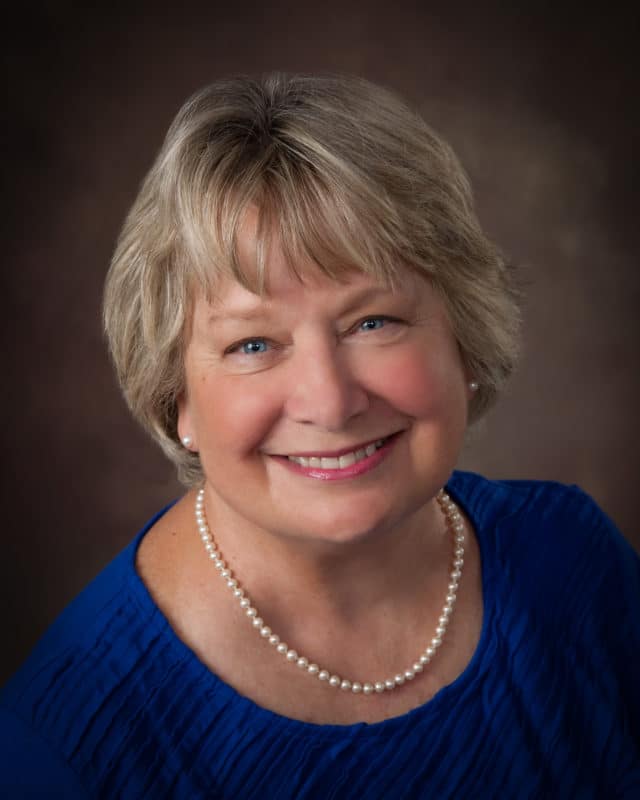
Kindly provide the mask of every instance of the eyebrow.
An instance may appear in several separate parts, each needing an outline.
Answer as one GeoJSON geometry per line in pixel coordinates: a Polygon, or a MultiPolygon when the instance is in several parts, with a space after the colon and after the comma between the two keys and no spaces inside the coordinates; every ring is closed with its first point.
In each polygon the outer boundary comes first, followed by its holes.
{"type": "Polygon", "coordinates": [[[222,307],[219,311],[211,311],[207,318],[208,324],[219,323],[225,321],[252,321],[265,319],[271,315],[272,310],[267,308],[263,305],[254,308],[238,309],[229,313],[225,312],[222,307]]]}
{"type": "MultiPolygon", "coordinates": [[[[234,321],[249,322],[259,320],[264,320],[277,313],[277,309],[267,301],[253,307],[231,309],[227,313],[221,305],[211,311],[207,318],[208,325],[226,321],[234,321]]],[[[363,305],[384,295],[394,294],[390,288],[383,286],[374,286],[355,292],[352,296],[348,297],[339,311],[340,315],[348,314],[358,307],[363,305]]]]}

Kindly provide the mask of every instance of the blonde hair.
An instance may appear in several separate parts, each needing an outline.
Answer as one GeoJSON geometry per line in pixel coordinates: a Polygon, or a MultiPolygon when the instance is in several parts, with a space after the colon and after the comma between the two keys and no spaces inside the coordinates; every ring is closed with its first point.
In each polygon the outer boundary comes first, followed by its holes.
{"type": "Polygon", "coordinates": [[[469,421],[477,420],[491,405],[516,363],[519,317],[511,268],[482,231],[474,211],[470,184],[452,149],[393,93],[357,77],[273,74],[257,79],[241,76],[217,81],[193,95],[179,111],[126,219],[106,281],[104,304],[105,331],[123,393],[132,412],[177,466],[179,477],[188,486],[203,480],[199,458],[181,446],[177,432],[177,398],[184,389],[183,355],[194,289],[213,293],[220,276],[230,276],[254,291],[262,291],[269,238],[276,235],[294,270],[302,258],[336,279],[355,269],[394,283],[403,264],[425,275],[442,294],[467,370],[480,385],[470,404],[469,421]],[[244,272],[236,250],[237,231],[249,204],[259,209],[256,269],[244,272]]]}

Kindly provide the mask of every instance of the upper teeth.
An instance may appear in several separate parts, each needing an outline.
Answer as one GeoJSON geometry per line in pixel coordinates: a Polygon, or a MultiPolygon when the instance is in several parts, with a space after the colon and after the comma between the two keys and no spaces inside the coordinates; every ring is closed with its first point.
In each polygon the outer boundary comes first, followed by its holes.
{"type": "Polygon", "coordinates": [[[338,457],[329,458],[323,457],[308,457],[288,456],[289,459],[299,465],[307,468],[336,469],[342,469],[352,465],[371,455],[384,444],[385,440],[381,439],[360,449],[346,453],[338,457]]]}

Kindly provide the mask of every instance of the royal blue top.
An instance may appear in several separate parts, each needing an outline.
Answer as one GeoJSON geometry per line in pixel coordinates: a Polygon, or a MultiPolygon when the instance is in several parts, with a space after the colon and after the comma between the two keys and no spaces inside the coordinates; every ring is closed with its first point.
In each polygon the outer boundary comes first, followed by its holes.
{"type": "Polygon", "coordinates": [[[406,714],[374,724],[318,725],[289,719],[262,708],[220,680],[178,639],[137,575],[134,562],[138,544],[154,519],[61,615],[0,694],[0,795],[4,798],[214,798],[295,800],[449,798],[640,799],[640,559],[594,502],[577,488],[538,482],[489,481],[471,473],[455,473],[447,488],[472,520],[481,547],[484,623],[476,652],[463,673],[428,702],[406,714]]]}

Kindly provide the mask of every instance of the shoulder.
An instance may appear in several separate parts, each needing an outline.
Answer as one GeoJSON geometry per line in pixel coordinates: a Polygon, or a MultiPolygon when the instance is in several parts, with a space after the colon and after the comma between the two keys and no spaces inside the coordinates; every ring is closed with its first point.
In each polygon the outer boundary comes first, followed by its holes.
{"type": "MultiPolygon", "coordinates": [[[[112,725],[124,692],[136,692],[129,677],[134,669],[152,653],[152,642],[158,639],[159,622],[157,610],[136,574],[135,557],[137,545],[160,514],[148,523],[135,538],[70,604],[47,630],[23,665],[0,691],[0,749],[3,753],[0,788],[8,789],[12,779],[26,781],[29,762],[39,764],[38,776],[33,776],[33,781],[51,779],[53,787],[69,787],[64,797],[80,796],[80,776],[89,750],[99,748],[105,726],[112,725]]],[[[116,725],[109,734],[119,735],[116,725]]]]}
{"type": "Polygon", "coordinates": [[[595,561],[600,557],[633,576],[638,567],[639,559],[629,542],[621,534],[611,519],[590,496],[577,486],[548,481],[524,480],[491,480],[469,472],[455,472],[449,486],[477,524],[479,536],[491,536],[500,540],[500,546],[530,556],[536,552],[539,559],[555,561],[561,556],[570,556],[573,567],[579,564],[596,566],[595,561]]]}
{"type": "Polygon", "coordinates": [[[505,584],[510,603],[521,602],[532,616],[536,613],[569,626],[573,632],[589,625],[593,636],[601,636],[603,643],[613,637],[611,622],[616,619],[616,629],[624,626],[628,631],[628,644],[640,640],[640,557],[597,503],[577,486],[541,481],[492,481],[470,473],[456,473],[451,485],[474,522],[480,544],[484,570],[490,570],[493,583],[505,584]]]}
{"type": "Polygon", "coordinates": [[[473,472],[463,471],[455,471],[448,485],[453,492],[484,513],[488,510],[499,516],[517,514],[540,513],[546,520],[553,514],[565,512],[576,513],[582,517],[586,515],[603,522],[608,519],[592,498],[577,486],[553,481],[518,479],[490,479],[473,472]]]}
{"type": "Polygon", "coordinates": [[[494,595],[496,611],[517,639],[525,629],[527,642],[539,641],[539,655],[549,660],[560,652],[576,667],[573,673],[576,681],[583,680],[588,664],[598,676],[601,696],[607,695],[611,705],[617,704],[628,717],[627,723],[640,736],[640,685],[635,674],[640,644],[640,557],[597,503],[577,486],[537,481],[493,481],[468,473],[456,473],[451,483],[452,493],[456,492],[476,523],[485,576],[484,587],[494,595]]]}

